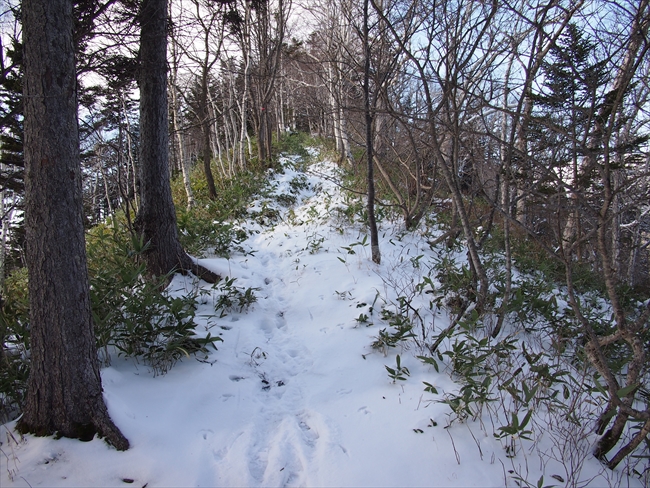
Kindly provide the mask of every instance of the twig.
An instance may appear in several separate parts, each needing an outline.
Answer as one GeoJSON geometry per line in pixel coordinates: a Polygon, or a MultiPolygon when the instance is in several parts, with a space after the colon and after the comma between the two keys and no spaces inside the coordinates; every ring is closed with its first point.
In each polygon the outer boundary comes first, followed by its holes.
{"type": "Polygon", "coordinates": [[[446,429],[450,437],[452,445],[458,465],[462,464],[461,463],[460,456],[455,446],[454,440],[449,431],[449,429],[446,429]]]}

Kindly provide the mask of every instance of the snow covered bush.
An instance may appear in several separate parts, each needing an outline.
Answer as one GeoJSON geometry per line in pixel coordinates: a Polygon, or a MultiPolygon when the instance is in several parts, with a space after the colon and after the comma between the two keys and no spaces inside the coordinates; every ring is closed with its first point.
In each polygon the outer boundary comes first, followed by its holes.
{"type": "Polygon", "coordinates": [[[175,298],[163,290],[171,277],[165,276],[145,280],[145,264],[141,257],[148,245],[117,227],[111,228],[101,225],[91,231],[87,240],[92,309],[98,346],[103,364],[109,364],[111,352],[116,349],[120,355],[140,359],[153,370],[154,374],[164,374],[179,360],[192,354],[207,354],[209,348],[222,339],[209,335],[200,338],[194,330],[196,326],[194,320],[197,297],[190,295],[175,298]]]}

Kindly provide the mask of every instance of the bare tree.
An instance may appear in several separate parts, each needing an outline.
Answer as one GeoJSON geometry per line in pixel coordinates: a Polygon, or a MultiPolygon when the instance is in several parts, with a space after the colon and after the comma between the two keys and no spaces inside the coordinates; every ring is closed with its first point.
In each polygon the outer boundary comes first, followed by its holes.
{"type": "Polygon", "coordinates": [[[281,71],[282,51],[285,40],[287,22],[291,9],[291,0],[278,0],[274,4],[268,0],[262,0],[255,3],[250,11],[252,27],[251,32],[254,59],[251,74],[251,97],[253,104],[253,118],[256,128],[259,161],[263,164],[270,164],[273,122],[272,118],[273,109],[271,105],[276,94],[276,83],[281,71]]]}
{"type": "Polygon", "coordinates": [[[182,25],[175,25],[172,31],[171,42],[171,60],[170,65],[169,88],[171,98],[170,109],[172,120],[172,128],[174,135],[174,153],[177,159],[177,164],[180,168],[182,173],[183,182],[187,198],[187,209],[193,208],[195,202],[190,180],[190,171],[189,158],[186,156],[180,122],[181,114],[181,104],[179,99],[181,95],[181,88],[179,85],[179,67],[182,48],[180,45],[179,32],[183,27],[182,25]]]}
{"type": "Polygon", "coordinates": [[[484,305],[488,290],[488,281],[478,250],[474,230],[461,189],[460,173],[461,142],[463,127],[475,113],[483,92],[483,79],[499,49],[492,27],[498,8],[497,2],[487,3],[441,0],[424,6],[417,2],[411,2],[398,9],[400,19],[389,19],[377,1],[371,0],[373,7],[384,20],[394,39],[410,62],[413,77],[417,77],[423,100],[420,108],[424,112],[417,115],[417,119],[426,121],[426,138],[449,191],[453,204],[467,243],[469,263],[478,283],[476,294],[479,309],[484,305]],[[400,31],[395,27],[401,23],[407,24],[400,31]]]}
{"type": "Polygon", "coordinates": [[[326,113],[331,125],[331,131],[327,134],[333,136],[340,163],[347,162],[354,163],[352,155],[348,119],[351,114],[349,103],[349,89],[356,84],[355,75],[359,70],[353,69],[349,60],[356,58],[355,54],[362,55],[359,39],[354,34],[355,11],[353,2],[345,1],[324,0],[312,4],[309,9],[316,17],[316,28],[311,34],[309,40],[309,48],[305,53],[307,58],[294,78],[301,86],[309,87],[311,108],[315,108],[317,97],[319,105],[329,104],[326,113]]]}
{"type": "Polygon", "coordinates": [[[202,146],[201,157],[208,190],[208,197],[215,200],[217,196],[214,178],[211,167],[213,156],[213,136],[216,119],[212,111],[211,102],[211,85],[214,81],[215,69],[221,59],[225,25],[223,19],[222,5],[198,0],[191,0],[190,5],[191,13],[187,13],[184,17],[179,17],[181,24],[191,33],[191,37],[180,44],[181,34],[177,34],[176,44],[182,51],[185,58],[185,68],[198,72],[193,76],[189,77],[191,85],[189,90],[179,92],[184,99],[186,106],[190,108],[196,124],[200,129],[202,138],[201,142],[202,146]]]}
{"type": "Polygon", "coordinates": [[[375,216],[374,204],[375,198],[374,165],[374,129],[376,93],[372,93],[371,82],[371,72],[370,25],[369,0],[364,0],[363,15],[362,40],[364,48],[363,90],[364,94],[365,138],[366,146],[367,172],[367,198],[368,222],[371,239],[371,254],[373,262],[378,264],[382,261],[379,247],[377,226],[375,216]]]}
{"type": "MultiPolygon", "coordinates": [[[[593,453],[613,469],[643,441],[650,431],[650,413],[635,403],[647,372],[647,347],[643,344],[642,335],[650,317],[650,304],[646,303],[640,308],[624,306],[619,287],[624,275],[617,271],[623,258],[618,237],[630,209],[646,201],[648,193],[643,183],[649,174],[642,169],[645,159],[638,154],[638,144],[646,140],[634,134],[629,121],[638,114],[635,103],[628,102],[638,79],[640,88],[635,96],[643,98],[643,67],[648,65],[650,14],[648,0],[611,5],[600,14],[615,16],[601,26],[613,25],[614,30],[586,31],[569,23],[580,15],[581,1],[558,11],[555,2],[544,2],[531,18],[520,11],[517,15],[530,26],[528,34],[534,48],[524,68],[521,87],[503,113],[510,118],[510,130],[500,137],[503,150],[504,195],[513,195],[515,199],[505,198],[500,209],[505,218],[525,231],[564,265],[568,302],[586,341],[584,348],[588,360],[604,381],[609,402],[597,423],[596,432],[601,435],[593,453]],[[610,325],[596,324],[580,299],[575,281],[576,265],[589,256],[590,265],[602,276],[613,315],[610,325]],[[617,346],[628,351],[629,359],[622,370],[611,361],[606,350],[617,346]],[[643,426],[609,459],[605,458],[620,442],[632,418],[643,426]],[[540,215],[545,227],[534,229],[530,227],[534,215],[540,215]],[[525,202],[525,211],[512,215],[510,210],[516,202],[525,202]],[[599,39],[598,43],[584,39],[587,33],[599,39]],[[546,70],[543,82],[538,77],[541,69],[546,70]]],[[[592,25],[599,26],[597,19],[590,18],[592,25]]]]}
{"type": "Polygon", "coordinates": [[[570,9],[552,0],[540,2],[528,13],[523,5],[512,5],[504,14],[500,21],[508,29],[506,54],[508,59],[502,89],[502,105],[493,107],[500,112],[501,123],[499,132],[491,136],[499,142],[499,193],[492,199],[493,209],[498,209],[503,217],[504,243],[506,262],[506,282],[497,322],[492,332],[493,338],[499,334],[506,316],[512,285],[511,228],[513,224],[525,229],[534,237],[536,232],[528,228],[527,202],[535,192],[528,168],[528,128],[532,117],[533,105],[531,89],[548,54],[584,3],[572,1],[570,9]],[[531,53],[524,57],[522,53],[531,53]]]}
{"type": "MultiPolygon", "coordinates": [[[[639,432],[609,460],[608,465],[612,469],[644,440],[650,432],[650,411],[633,408],[636,392],[647,366],[647,353],[642,334],[650,318],[650,301],[637,315],[627,312],[619,295],[615,266],[610,253],[611,234],[618,231],[611,226],[613,214],[620,210],[614,207],[615,194],[624,190],[617,186],[614,172],[615,154],[621,150],[614,145],[616,128],[628,89],[640,66],[650,50],[647,38],[650,27],[650,1],[642,0],[630,9],[631,17],[621,59],[615,64],[618,68],[610,91],[606,93],[598,114],[590,143],[591,148],[600,152],[603,156],[596,161],[588,161],[587,164],[598,164],[602,189],[602,198],[597,213],[596,235],[598,256],[600,260],[608,297],[613,309],[616,329],[607,337],[598,337],[593,326],[583,313],[570,287],[570,304],[583,326],[589,341],[585,349],[593,365],[606,380],[609,396],[609,406],[600,418],[599,433],[604,433],[596,446],[595,456],[602,458],[616,446],[629,419],[641,420],[645,423],[639,432]],[[625,343],[632,353],[622,385],[613,375],[602,350],[603,346],[613,341],[625,343]],[[605,433],[605,427],[614,413],[615,415],[609,428],[605,433]]],[[[571,283],[571,270],[567,266],[567,282],[571,283]]]]}

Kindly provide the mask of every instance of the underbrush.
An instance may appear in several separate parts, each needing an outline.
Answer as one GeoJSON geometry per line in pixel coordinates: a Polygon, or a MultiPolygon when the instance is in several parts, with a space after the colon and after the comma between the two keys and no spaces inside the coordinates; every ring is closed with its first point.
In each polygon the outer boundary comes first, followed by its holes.
{"type": "Polygon", "coordinates": [[[27,286],[27,268],[20,268],[13,271],[5,280],[2,292],[2,301],[0,311],[0,424],[16,417],[25,399],[26,388],[29,371],[29,304],[27,286]]]}
{"type": "MultiPolygon", "coordinates": [[[[587,260],[571,262],[571,291],[566,285],[567,274],[564,262],[550,255],[543,245],[516,228],[510,229],[510,247],[514,269],[508,283],[503,231],[499,217],[479,195],[466,202],[488,283],[487,291],[478,299],[478,277],[469,262],[462,233],[452,217],[450,201],[442,200],[421,222],[417,232],[431,248],[402,261],[383,277],[384,289],[374,305],[357,317],[356,322],[380,327],[372,346],[386,355],[394,355],[395,361],[385,367],[391,381],[407,381],[411,373],[404,365],[404,351],[410,349],[426,366],[449,375],[459,387],[453,391],[440,391],[433,382],[425,382],[423,389],[433,402],[444,403],[449,409],[448,426],[476,420],[486,434],[500,441],[508,458],[514,459],[510,475],[519,486],[544,486],[544,480],[527,481],[529,477],[515,461],[536,450],[545,466],[564,466],[564,473],[554,478],[569,486],[581,486],[580,472],[587,457],[597,455],[604,465],[600,475],[609,480],[617,475],[611,469],[624,457],[626,472],[648,482],[650,478],[650,421],[645,420],[650,410],[650,364],[638,362],[650,353],[650,334],[647,324],[647,291],[620,288],[617,297],[637,338],[622,340],[612,305],[605,290],[603,276],[587,260]],[[624,434],[614,447],[604,443],[613,453],[609,459],[595,449],[620,422],[625,424],[624,434]],[[588,350],[594,334],[603,344],[604,364],[596,368],[588,350]],[[635,410],[634,416],[627,417],[620,409],[621,401],[635,410]],[[640,380],[630,380],[630,369],[640,380]]],[[[363,194],[366,186],[363,167],[347,168],[343,179],[349,204],[341,213],[349,222],[367,223],[363,194]]],[[[387,202],[392,200],[379,183],[377,190],[387,202]]]]}
{"type": "MultiPolygon", "coordinates": [[[[146,277],[144,255],[149,245],[128,231],[129,226],[122,212],[87,232],[87,249],[92,311],[99,358],[103,365],[108,365],[113,353],[140,361],[150,368],[154,375],[164,374],[184,357],[196,356],[200,359],[205,358],[221,339],[208,331],[203,335],[197,335],[196,304],[206,300],[205,293],[197,289],[179,297],[164,291],[172,276],[146,277]]],[[[209,199],[203,170],[197,166],[190,173],[195,205],[188,209],[182,179],[177,177],[172,183],[172,192],[177,211],[179,237],[184,248],[191,254],[198,256],[207,254],[228,257],[248,235],[236,225],[239,220],[251,218],[248,207],[253,198],[263,192],[267,184],[268,174],[252,162],[250,168],[229,178],[216,178],[217,198],[209,199]]],[[[3,285],[0,313],[0,421],[4,422],[17,416],[24,401],[29,370],[29,311],[26,268],[21,268],[10,274],[3,285]]],[[[215,315],[222,317],[234,310],[242,312],[256,301],[255,288],[244,289],[236,286],[234,278],[225,278],[208,292],[214,302],[215,315]]],[[[304,134],[288,134],[274,145],[275,151],[302,155],[303,165],[311,158],[307,147],[317,145],[317,141],[304,134]]],[[[303,182],[295,180],[295,192],[299,191],[303,182]]],[[[215,164],[213,171],[216,176],[220,174],[215,164]]]]}
{"type": "MultiPolygon", "coordinates": [[[[153,279],[146,276],[143,255],[149,246],[128,232],[125,225],[113,221],[95,227],[87,234],[87,246],[91,304],[99,359],[103,366],[109,366],[112,354],[132,358],[150,368],[154,375],[166,374],[181,358],[194,356],[203,361],[222,339],[207,332],[202,335],[197,334],[196,310],[198,301],[205,300],[198,289],[181,296],[175,296],[164,290],[172,277],[163,276],[153,279]]],[[[26,269],[22,268],[10,275],[5,282],[3,294],[5,300],[0,311],[0,339],[4,345],[0,352],[0,420],[7,421],[16,416],[24,401],[29,370],[29,325],[26,269]]],[[[222,317],[232,309],[243,311],[256,301],[255,289],[239,289],[232,278],[227,278],[214,285],[215,313],[222,317]]]]}
{"type": "Polygon", "coordinates": [[[197,337],[195,315],[197,292],[179,297],[174,297],[163,291],[171,276],[144,279],[146,263],[142,257],[149,246],[116,226],[99,225],[88,234],[87,243],[92,312],[100,358],[105,365],[109,364],[111,348],[117,349],[119,355],[140,359],[156,374],[164,374],[179,360],[192,354],[207,355],[210,348],[215,349],[215,343],[221,338],[211,336],[209,331],[205,337],[197,337]]]}
{"type": "MultiPolygon", "coordinates": [[[[233,250],[242,251],[239,245],[248,235],[235,224],[252,216],[248,206],[258,196],[271,198],[286,206],[295,205],[295,193],[300,190],[298,181],[290,194],[272,195],[272,189],[268,187],[269,172],[284,171],[279,159],[284,155],[294,156],[294,165],[303,169],[309,165],[313,156],[309,148],[320,147],[325,141],[303,133],[288,132],[281,137],[279,141],[274,137],[273,146],[274,160],[270,169],[261,166],[253,161],[244,169],[231,176],[224,176],[214,161],[212,167],[217,195],[215,199],[210,199],[206,182],[202,167],[198,164],[190,171],[190,181],[195,202],[191,208],[187,208],[187,198],[180,175],[172,181],[172,193],[177,212],[179,237],[184,248],[191,254],[197,256],[209,255],[228,257],[233,250]]],[[[277,222],[279,215],[275,209],[268,206],[259,211],[259,215],[252,215],[264,224],[277,222]]]]}
{"type": "Polygon", "coordinates": [[[213,200],[208,197],[207,187],[202,170],[197,166],[192,170],[190,179],[194,194],[195,203],[191,208],[187,208],[186,196],[182,186],[182,181],[179,177],[172,182],[172,191],[176,208],[180,242],[185,250],[192,255],[201,256],[206,254],[227,257],[247,236],[232,223],[246,216],[246,207],[253,197],[264,187],[265,181],[264,174],[260,172],[246,171],[238,173],[232,178],[216,178],[217,198],[213,200]]]}
{"type": "Polygon", "coordinates": [[[274,154],[281,156],[298,156],[305,166],[309,163],[311,156],[308,148],[313,147],[320,147],[327,143],[322,138],[318,138],[304,132],[286,132],[278,141],[277,137],[274,137],[272,149],[274,154]]]}
{"type": "MultiPolygon", "coordinates": [[[[355,320],[379,328],[371,347],[396,360],[385,366],[390,380],[403,382],[409,380],[411,372],[404,365],[404,351],[411,350],[420,361],[437,372],[449,375],[458,387],[444,391],[431,380],[422,384],[426,400],[448,406],[447,427],[476,421],[486,435],[500,442],[506,458],[511,460],[510,477],[521,486],[544,486],[544,479],[530,481],[525,460],[527,453],[536,452],[542,464],[541,471],[550,473],[565,486],[580,486],[586,482],[581,474],[585,460],[591,457],[597,434],[594,427],[607,409],[611,398],[605,382],[587,360],[585,349],[587,339],[581,322],[567,302],[566,292],[554,273],[542,266],[535,269],[533,260],[540,256],[524,244],[518,243],[530,255],[518,254],[520,261],[530,263],[514,273],[510,300],[504,306],[505,260],[499,246],[488,238],[483,249],[482,259],[490,284],[486,305],[477,311],[474,278],[461,240],[445,240],[418,255],[403,259],[382,277],[384,286],[374,303],[355,320]],[[497,337],[492,337],[500,314],[505,314],[504,325],[497,337]]],[[[583,312],[601,338],[615,333],[611,309],[598,284],[590,286],[586,273],[579,300],[583,312]]],[[[647,482],[650,478],[650,439],[645,441],[625,459],[625,472],[647,482]]],[[[613,343],[604,349],[609,367],[623,386],[633,353],[622,344],[613,343]]],[[[647,409],[650,404],[648,368],[645,364],[642,383],[634,385],[637,408],[647,409]]],[[[437,242],[430,229],[442,234],[444,227],[430,218],[421,226],[424,242],[437,242]]],[[[618,448],[622,447],[643,429],[643,421],[630,421],[618,448]]],[[[599,476],[609,479],[617,476],[603,467],[599,476]]],[[[622,387],[616,394],[622,399],[631,391],[622,387]]],[[[629,298],[629,303],[637,306],[640,314],[641,303],[629,298]]]]}

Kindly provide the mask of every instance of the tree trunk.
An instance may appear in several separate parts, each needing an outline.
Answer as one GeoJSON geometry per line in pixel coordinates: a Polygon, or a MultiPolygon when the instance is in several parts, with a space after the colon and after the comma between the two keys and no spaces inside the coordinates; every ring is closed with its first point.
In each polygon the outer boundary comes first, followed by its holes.
{"type": "MultiPolygon", "coordinates": [[[[204,118],[201,124],[202,129],[203,143],[202,157],[204,173],[205,175],[208,188],[208,195],[211,200],[215,200],[217,196],[216,188],[214,178],[211,167],[211,163],[213,155],[211,144],[211,129],[207,106],[205,108],[204,118]]],[[[205,102],[207,105],[207,100],[205,102]]]]}
{"type": "Polygon", "coordinates": [[[251,58],[250,21],[251,13],[250,2],[245,2],[244,20],[242,24],[241,42],[240,46],[242,53],[242,64],[243,68],[242,72],[243,84],[241,95],[240,110],[241,124],[240,129],[238,155],[240,169],[243,170],[246,166],[246,158],[245,143],[248,142],[249,156],[251,155],[250,141],[248,135],[248,99],[249,95],[251,58]]]}
{"type": "Polygon", "coordinates": [[[211,120],[209,106],[209,79],[208,64],[206,59],[206,63],[203,67],[201,79],[201,93],[199,103],[198,112],[201,126],[203,147],[202,152],[203,167],[208,189],[208,195],[211,200],[217,199],[217,194],[213,174],[211,168],[211,162],[213,156],[211,142],[211,120]]]}
{"type": "Polygon", "coordinates": [[[178,75],[178,57],[176,48],[177,44],[176,40],[172,37],[172,74],[169,87],[172,97],[172,104],[171,108],[172,120],[172,127],[174,132],[176,147],[177,145],[178,164],[181,168],[184,187],[187,198],[187,210],[191,209],[195,203],[190,180],[190,169],[185,157],[185,153],[183,145],[183,139],[180,128],[179,120],[179,110],[178,95],[179,89],[177,85],[178,75]]]}
{"type": "Polygon", "coordinates": [[[512,134],[514,127],[510,127],[508,121],[507,113],[510,93],[510,76],[515,56],[514,54],[510,56],[505,74],[503,100],[503,111],[501,124],[500,145],[501,172],[504,176],[502,182],[497,182],[497,197],[494,205],[499,205],[499,191],[498,186],[501,185],[501,208],[505,215],[503,222],[505,261],[505,284],[502,301],[498,315],[497,322],[492,332],[492,337],[496,338],[499,334],[505,320],[512,291],[512,255],[510,238],[511,196],[510,192],[511,186],[511,179],[512,145],[508,143],[508,133],[512,134]]]}
{"type": "Polygon", "coordinates": [[[139,78],[140,98],[140,184],[141,205],[136,220],[136,228],[150,245],[146,253],[147,269],[151,275],[161,276],[177,271],[181,272],[190,270],[207,281],[215,282],[219,279],[217,275],[195,264],[182,248],[178,238],[176,216],[170,186],[168,149],[167,72],[166,47],[167,41],[167,0],[143,0],[140,15],[141,30],[140,51],[140,74],[139,78]]]}
{"type": "Polygon", "coordinates": [[[365,56],[363,89],[364,91],[364,105],[366,128],[367,183],[368,187],[368,198],[367,203],[368,219],[371,241],[371,251],[372,261],[378,265],[381,261],[381,256],[378,241],[378,233],[375,216],[374,205],[375,194],[374,179],[374,161],[373,146],[374,142],[373,131],[373,116],[371,99],[370,76],[370,56],[369,33],[369,0],[364,0],[364,16],[363,37],[365,56]]]}
{"type": "Polygon", "coordinates": [[[20,431],[43,435],[56,434],[89,441],[97,434],[105,437],[107,442],[121,450],[127,450],[130,444],[110,419],[103,397],[90,305],[83,222],[82,190],[77,119],[77,93],[73,38],[72,0],[24,0],[23,7],[25,78],[24,88],[26,191],[25,199],[30,306],[31,340],[31,369],[25,408],[17,427],[20,431]]]}
{"type": "Polygon", "coordinates": [[[268,110],[268,105],[261,101],[261,106],[257,106],[258,114],[258,125],[257,129],[258,143],[258,156],[260,164],[264,165],[264,167],[271,167],[271,141],[269,121],[268,110]]]}
{"type": "MultiPolygon", "coordinates": [[[[137,200],[138,190],[137,171],[133,148],[132,132],[126,105],[126,96],[122,91],[120,95],[125,125],[125,134],[127,146],[126,185],[127,189],[125,199],[127,216],[129,211],[128,206],[128,201],[132,199],[135,212],[137,212],[139,205],[137,200]],[[128,185],[132,185],[132,188],[128,189],[128,185]]],[[[120,131],[122,126],[120,125],[120,131]]]]}

